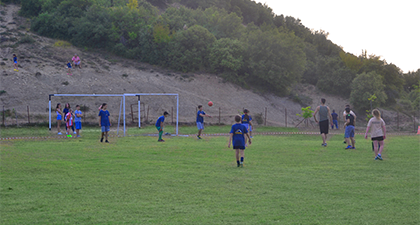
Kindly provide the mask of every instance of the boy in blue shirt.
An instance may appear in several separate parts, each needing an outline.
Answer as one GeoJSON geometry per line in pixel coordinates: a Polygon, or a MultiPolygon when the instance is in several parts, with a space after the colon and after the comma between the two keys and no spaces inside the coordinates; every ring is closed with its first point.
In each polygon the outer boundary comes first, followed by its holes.
{"type": "Polygon", "coordinates": [[[332,116],[333,124],[331,126],[333,130],[334,124],[336,127],[337,130],[338,128],[338,114],[334,112],[336,111],[334,109],[333,112],[331,115],[332,116]]]}
{"type": "Polygon", "coordinates": [[[246,127],[250,134],[251,139],[252,137],[252,118],[249,114],[249,110],[245,109],[243,110],[244,114],[242,116],[242,124],[246,127]]]}
{"type": "Polygon", "coordinates": [[[104,135],[105,137],[105,142],[108,143],[109,143],[108,138],[108,133],[110,130],[111,123],[109,118],[110,114],[109,113],[106,109],[107,109],[107,104],[105,103],[103,103],[100,111],[98,117],[99,115],[99,125],[101,126],[101,130],[102,132],[100,141],[103,142],[104,135]]]}
{"type": "Polygon", "coordinates": [[[165,142],[162,138],[163,130],[163,126],[165,119],[169,114],[169,113],[165,111],[163,114],[163,116],[160,116],[157,121],[155,125],[158,131],[159,131],[159,135],[158,142],[165,142]]]}
{"type": "Polygon", "coordinates": [[[248,138],[249,142],[249,144],[251,144],[251,140],[249,136],[248,132],[246,128],[242,123],[241,125],[241,116],[237,115],[236,117],[235,115],[235,120],[236,124],[232,125],[230,133],[229,143],[228,144],[228,148],[230,148],[232,142],[233,146],[233,150],[234,148],[236,150],[236,154],[237,166],[239,167],[243,167],[244,156],[245,144],[245,134],[248,138]],[[241,155],[240,162],[239,160],[239,152],[241,155]]]}
{"type": "Polygon", "coordinates": [[[197,138],[200,139],[201,139],[201,135],[202,131],[204,128],[204,116],[212,118],[210,117],[212,116],[206,115],[207,114],[203,111],[202,110],[203,106],[199,104],[198,109],[196,121],[197,126],[198,130],[198,133],[197,138]]]}
{"type": "Polygon", "coordinates": [[[74,118],[75,124],[75,125],[77,137],[82,137],[79,134],[79,133],[82,128],[81,119],[82,121],[82,116],[83,116],[81,111],[80,110],[80,106],[78,105],[76,105],[76,109],[74,113],[75,115],[75,120],[74,118]]]}
{"type": "Polygon", "coordinates": [[[16,54],[13,54],[14,69],[14,71],[18,72],[19,71],[18,68],[18,62],[16,54]]]}

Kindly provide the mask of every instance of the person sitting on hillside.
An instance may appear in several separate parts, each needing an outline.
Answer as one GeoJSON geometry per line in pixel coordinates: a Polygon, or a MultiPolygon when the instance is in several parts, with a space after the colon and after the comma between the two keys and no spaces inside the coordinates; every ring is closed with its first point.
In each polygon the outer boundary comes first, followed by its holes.
{"type": "Polygon", "coordinates": [[[79,66],[80,70],[81,68],[81,61],[79,57],[77,55],[76,53],[72,59],[73,63],[75,67],[78,66],[79,66]]]}

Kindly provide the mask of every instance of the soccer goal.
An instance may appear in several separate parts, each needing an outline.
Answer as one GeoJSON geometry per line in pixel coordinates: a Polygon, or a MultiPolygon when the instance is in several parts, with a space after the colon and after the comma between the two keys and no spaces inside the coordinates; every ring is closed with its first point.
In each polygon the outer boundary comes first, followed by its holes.
{"type": "Polygon", "coordinates": [[[52,102],[52,97],[99,97],[103,98],[114,97],[121,97],[118,120],[117,135],[119,134],[119,126],[121,122],[121,115],[123,122],[123,135],[126,136],[127,126],[126,127],[127,122],[126,117],[126,98],[131,97],[137,97],[137,101],[138,105],[137,107],[138,111],[138,126],[140,129],[142,125],[141,118],[141,96],[165,96],[174,97],[176,102],[176,113],[175,130],[177,137],[179,134],[178,128],[179,124],[179,94],[167,93],[126,93],[122,94],[49,94],[49,130],[51,130],[52,122],[52,110],[51,106],[52,102]]]}

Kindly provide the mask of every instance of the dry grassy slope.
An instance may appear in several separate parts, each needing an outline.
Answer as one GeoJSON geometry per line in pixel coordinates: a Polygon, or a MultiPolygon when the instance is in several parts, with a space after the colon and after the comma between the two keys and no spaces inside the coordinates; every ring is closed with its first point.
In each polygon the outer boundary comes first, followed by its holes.
{"type": "MultiPolygon", "coordinates": [[[[269,95],[260,95],[228,83],[224,83],[221,78],[210,74],[188,74],[176,73],[142,63],[94,51],[86,51],[73,47],[54,47],[55,40],[39,36],[28,31],[21,26],[29,27],[27,20],[17,16],[18,6],[14,5],[0,6],[0,11],[5,11],[6,15],[1,15],[0,30],[2,40],[0,54],[0,59],[5,65],[0,65],[0,90],[6,90],[4,94],[0,95],[1,104],[7,109],[15,109],[19,112],[25,112],[28,104],[32,113],[45,115],[48,104],[48,95],[55,93],[140,93],[180,93],[180,115],[181,121],[195,121],[195,107],[212,99],[216,107],[204,108],[207,113],[218,116],[218,107],[222,107],[223,122],[230,123],[232,119],[228,115],[233,115],[243,108],[248,108],[252,114],[259,113],[264,113],[264,107],[268,110],[268,124],[277,125],[284,125],[284,114],[286,107],[288,112],[288,127],[297,124],[301,119],[295,115],[301,112],[301,106],[285,98],[269,95]],[[66,61],[70,60],[75,52],[82,58],[82,69],[74,69],[72,76],[67,76],[66,61]],[[23,44],[13,47],[16,42],[13,38],[20,39],[24,35],[30,35],[37,41],[32,44],[23,44]],[[12,53],[18,54],[20,68],[18,72],[13,72],[12,53]]],[[[83,104],[93,109],[103,102],[108,102],[112,115],[118,115],[120,99],[116,98],[61,98],[55,97],[52,104],[68,102],[72,104],[83,104]]],[[[320,93],[312,86],[300,86],[300,91],[313,99],[312,107],[315,108],[321,97],[325,97],[331,109],[342,109],[348,101],[337,97],[320,93]]],[[[150,108],[150,119],[154,119],[158,114],[175,106],[175,97],[143,97],[142,101],[150,108]]],[[[137,98],[128,98],[126,108],[129,113],[130,104],[137,104],[137,98]]],[[[206,122],[218,122],[217,118],[208,118],[206,122]]],[[[95,110],[91,110],[90,117],[95,118],[95,110]]]]}

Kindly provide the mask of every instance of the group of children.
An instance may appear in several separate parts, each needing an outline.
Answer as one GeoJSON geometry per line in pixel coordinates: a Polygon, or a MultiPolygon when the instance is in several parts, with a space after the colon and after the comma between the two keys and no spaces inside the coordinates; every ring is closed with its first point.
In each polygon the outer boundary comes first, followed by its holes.
{"type": "MultiPolygon", "coordinates": [[[[67,66],[68,70],[67,75],[72,75],[71,71],[72,67],[72,63],[75,66],[79,66],[80,70],[81,68],[81,61],[79,57],[75,54],[71,61],[73,62],[67,61],[67,66]]],[[[14,70],[14,71],[18,72],[18,62],[17,55],[15,54],[13,54],[14,70]]]]}
{"type": "MultiPolygon", "coordinates": [[[[382,160],[382,153],[384,146],[384,140],[386,137],[386,129],[384,120],[381,118],[381,114],[378,109],[374,109],[372,112],[373,117],[369,120],[365,134],[365,139],[367,139],[369,130],[371,130],[371,139],[373,143],[373,150],[375,154],[374,160],[382,160]]],[[[320,131],[323,141],[322,146],[326,147],[327,145],[326,141],[328,132],[329,123],[328,116],[330,120],[332,129],[335,124],[338,130],[338,122],[337,120],[338,116],[333,109],[333,114],[330,114],[330,110],[328,106],[325,105],[326,100],[321,98],[321,105],[317,107],[315,111],[313,116],[316,122],[319,123],[320,131]],[[319,122],[317,119],[316,115],[319,111],[319,122]]],[[[355,149],[355,128],[356,114],[350,109],[350,105],[346,105],[345,111],[343,113],[345,131],[344,134],[345,142],[348,146],[344,149],[355,149]]]]}
{"type": "MultiPolygon", "coordinates": [[[[244,151],[246,147],[247,139],[249,144],[251,144],[252,132],[252,118],[249,114],[249,110],[245,109],[242,116],[238,115],[235,116],[235,124],[231,126],[228,148],[233,144],[233,148],[236,152],[237,167],[243,167],[244,157],[244,151]]],[[[206,114],[203,110],[203,106],[199,104],[196,119],[196,123],[198,131],[197,139],[202,139],[201,136],[202,132],[204,129],[204,117],[212,117],[206,114]]],[[[165,142],[162,138],[164,122],[169,113],[165,111],[162,116],[159,117],[155,124],[156,128],[159,132],[158,142],[165,142]]]]}
{"type": "Polygon", "coordinates": [[[57,125],[58,135],[62,135],[61,130],[60,128],[62,119],[62,115],[64,115],[64,119],[66,126],[66,133],[67,137],[72,137],[70,129],[72,129],[73,133],[77,135],[77,137],[80,137],[80,133],[79,133],[82,127],[81,122],[81,120],[83,116],[82,112],[80,110],[80,106],[76,104],[76,110],[73,112],[69,103],[66,104],[64,109],[62,112],[61,108],[61,104],[59,102],[56,107],[57,121],[57,125]],[[76,126],[76,132],[75,130],[74,126],[75,128],[76,126]]]}
{"type": "MultiPolygon", "coordinates": [[[[77,55],[76,53],[72,59],[73,65],[76,66],[74,67],[79,66],[80,70],[81,68],[81,61],[79,57],[77,55]]],[[[72,63],[69,61],[67,61],[67,65],[68,71],[67,75],[72,75],[71,71],[72,67],[72,63]]]]}
{"type": "MultiPolygon", "coordinates": [[[[60,126],[63,119],[62,115],[64,115],[64,119],[66,126],[66,133],[67,137],[72,137],[71,132],[71,128],[73,130],[73,134],[76,134],[76,137],[80,137],[80,131],[82,128],[82,120],[83,114],[80,109],[80,105],[76,105],[76,110],[73,112],[69,103],[66,104],[64,110],[61,110],[61,105],[59,102],[56,107],[57,121],[57,125],[58,135],[62,135],[60,126]],[[74,127],[76,127],[76,132],[74,128],[74,127]]],[[[110,130],[111,123],[109,117],[110,115],[107,109],[107,104],[103,103],[99,108],[99,126],[101,126],[101,130],[102,132],[100,141],[103,142],[104,138],[106,143],[109,143],[108,138],[108,133],[110,130]]]]}

